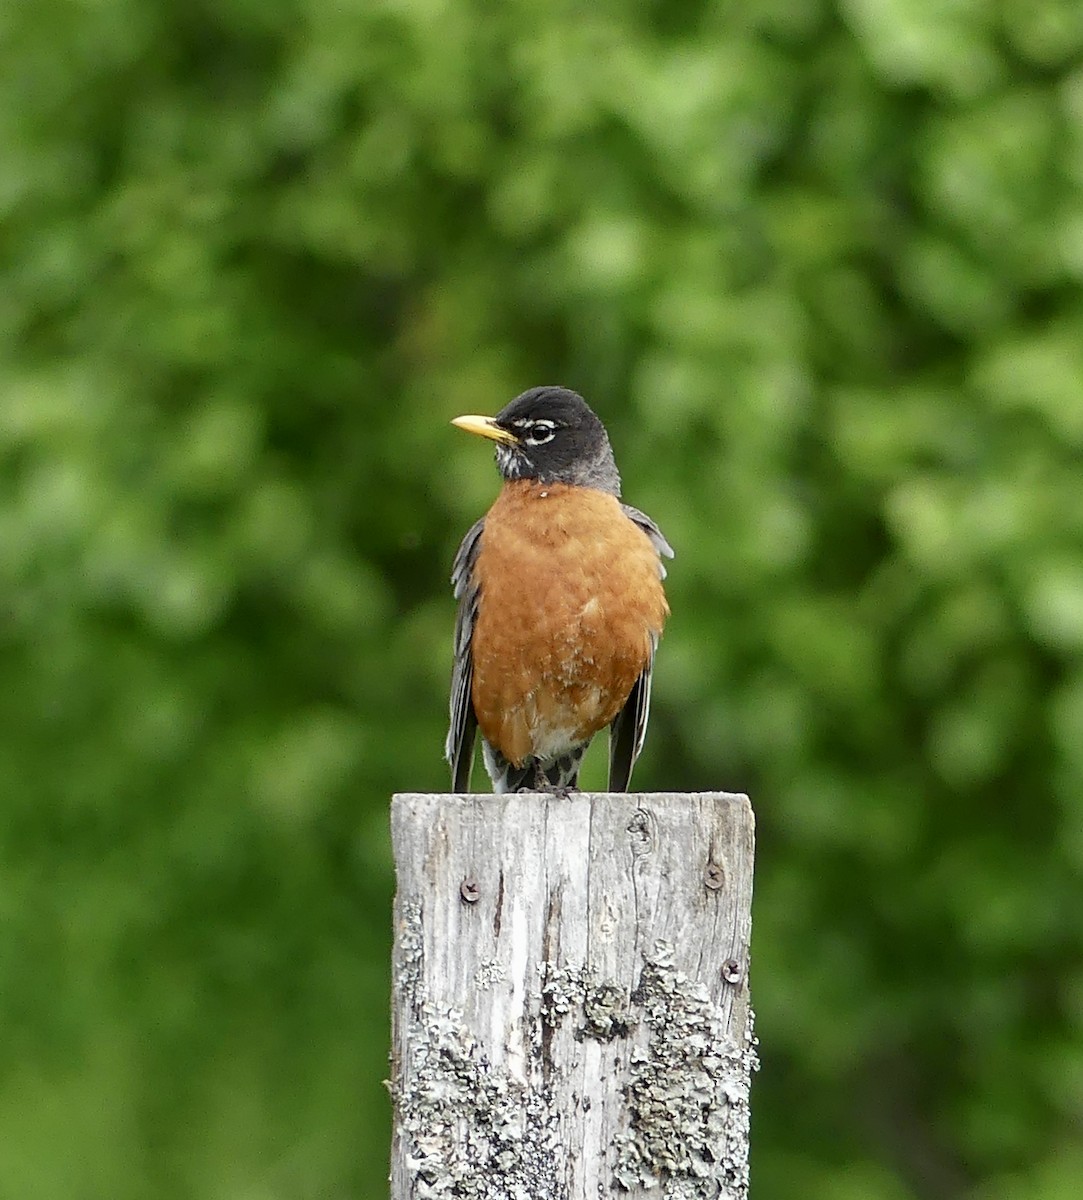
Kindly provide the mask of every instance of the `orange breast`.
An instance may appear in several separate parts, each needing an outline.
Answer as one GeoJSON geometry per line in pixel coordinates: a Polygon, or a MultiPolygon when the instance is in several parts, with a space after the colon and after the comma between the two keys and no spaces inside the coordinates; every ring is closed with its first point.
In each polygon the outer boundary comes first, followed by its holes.
{"type": "Polygon", "coordinates": [[[598,490],[517,480],[506,485],[486,517],[476,567],[481,596],[473,638],[473,703],[483,735],[517,767],[530,755],[551,760],[603,728],[617,715],[650,658],[652,639],[659,636],[669,611],[660,580],[657,554],[646,534],[625,516],[616,498],[598,490]]]}

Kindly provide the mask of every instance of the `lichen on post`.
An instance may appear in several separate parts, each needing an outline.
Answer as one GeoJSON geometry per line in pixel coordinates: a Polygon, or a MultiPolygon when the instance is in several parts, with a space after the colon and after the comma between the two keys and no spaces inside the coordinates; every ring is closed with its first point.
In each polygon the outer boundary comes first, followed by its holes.
{"type": "Polygon", "coordinates": [[[748,980],[754,820],[746,797],[721,793],[528,795],[399,795],[393,801],[392,828],[397,871],[392,1011],[393,1200],[484,1197],[494,1200],[592,1200],[605,1195],[737,1200],[748,1191],[749,1081],[755,1062],[748,980]]]}

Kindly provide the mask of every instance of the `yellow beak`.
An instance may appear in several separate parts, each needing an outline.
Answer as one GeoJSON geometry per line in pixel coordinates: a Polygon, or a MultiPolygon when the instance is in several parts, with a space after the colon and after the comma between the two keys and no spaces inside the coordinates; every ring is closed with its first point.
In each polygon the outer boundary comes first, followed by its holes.
{"type": "Polygon", "coordinates": [[[512,433],[496,424],[492,418],[476,415],[464,415],[453,419],[451,423],[457,427],[471,433],[503,444],[514,445],[518,443],[518,439],[512,433]]]}

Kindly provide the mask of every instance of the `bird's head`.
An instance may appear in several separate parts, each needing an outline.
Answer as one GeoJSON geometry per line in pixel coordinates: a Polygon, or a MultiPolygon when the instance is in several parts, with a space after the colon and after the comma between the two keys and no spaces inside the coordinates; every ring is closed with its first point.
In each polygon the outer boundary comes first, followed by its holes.
{"type": "Polygon", "coordinates": [[[578,393],[556,386],[542,386],[524,392],[493,417],[470,415],[455,418],[452,423],[465,430],[495,441],[497,466],[505,480],[534,479],[544,483],[561,483],[592,488],[620,496],[620,479],[606,431],[600,420],[578,393]]]}

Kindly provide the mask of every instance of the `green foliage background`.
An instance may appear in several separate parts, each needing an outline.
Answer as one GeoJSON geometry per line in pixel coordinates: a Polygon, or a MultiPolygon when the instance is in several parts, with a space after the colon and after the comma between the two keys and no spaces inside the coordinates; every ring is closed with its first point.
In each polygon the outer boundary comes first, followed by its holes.
{"type": "Polygon", "coordinates": [[[654,515],[678,550],[641,788],[749,790],[760,825],[753,973],[764,1064],[754,1091],[754,1193],[758,1200],[1067,1200],[1083,1194],[1083,195],[1083,6],[1073,0],[779,0],[481,4],[478,0],[17,0],[0,8],[0,637],[0,1194],[16,1197],[359,1197],[385,1195],[389,792],[444,788],[443,741],[452,608],[446,578],[457,539],[496,492],[487,452],[446,424],[457,412],[494,410],[529,384],[560,381],[585,392],[610,426],[630,501],[654,515]]]}

